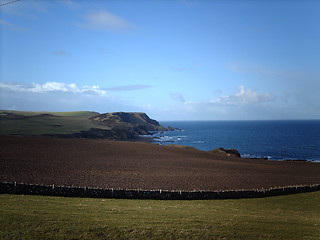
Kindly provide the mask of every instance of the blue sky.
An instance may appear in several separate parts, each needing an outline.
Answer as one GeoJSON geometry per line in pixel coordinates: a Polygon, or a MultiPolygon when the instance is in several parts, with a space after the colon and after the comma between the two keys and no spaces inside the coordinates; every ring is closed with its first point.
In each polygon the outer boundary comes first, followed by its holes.
{"type": "MultiPolygon", "coordinates": [[[[273,1],[239,1],[205,0],[201,1],[177,0],[148,1],[56,0],[23,0],[0,6],[0,109],[35,111],[71,111],[86,110],[102,112],[127,111],[146,112],[149,116],[158,120],[249,120],[272,119],[320,119],[320,1],[273,1]]],[[[0,5],[11,0],[0,0],[0,5]]]]}

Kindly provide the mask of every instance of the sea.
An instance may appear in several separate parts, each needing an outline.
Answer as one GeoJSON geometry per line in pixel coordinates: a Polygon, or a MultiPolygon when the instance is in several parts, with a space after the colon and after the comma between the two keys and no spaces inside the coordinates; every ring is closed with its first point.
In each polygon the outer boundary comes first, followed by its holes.
{"type": "Polygon", "coordinates": [[[166,127],[171,126],[177,130],[171,131],[166,131],[158,133],[152,136],[155,143],[163,145],[176,144],[190,146],[194,147],[200,150],[207,151],[212,150],[219,147],[236,149],[240,152],[242,157],[249,158],[266,158],[272,160],[305,160],[309,161],[320,162],[320,120],[274,120],[270,121],[163,121],[159,123],[166,127]]]}

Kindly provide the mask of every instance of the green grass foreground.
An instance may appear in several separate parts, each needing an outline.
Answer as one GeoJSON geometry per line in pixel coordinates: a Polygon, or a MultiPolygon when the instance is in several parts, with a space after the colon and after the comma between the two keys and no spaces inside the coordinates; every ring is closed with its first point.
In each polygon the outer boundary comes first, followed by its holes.
{"type": "Polygon", "coordinates": [[[95,199],[13,195],[0,195],[0,239],[126,239],[247,239],[265,239],[316,240],[320,239],[320,192],[313,192],[286,196],[257,199],[221,200],[177,201],[139,200],[95,199]]]}

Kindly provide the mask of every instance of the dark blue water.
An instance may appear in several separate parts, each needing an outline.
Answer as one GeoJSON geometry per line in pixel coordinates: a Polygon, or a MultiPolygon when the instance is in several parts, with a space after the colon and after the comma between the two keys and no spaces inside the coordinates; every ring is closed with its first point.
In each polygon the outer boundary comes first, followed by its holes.
{"type": "Polygon", "coordinates": [[[154,136],[159,138],[155,141],[160,144],[177,144],[196,147],[197,149],[207,151],[220,147],[227,148],[235,148],[241,153],[242,157],[255,158],[267,158],[273,160],[299,160],[320,161],[320,120],[298,120],[296,121],[185,121],[161,122],[160,124],[164,126],[170,126],[182,129],[182,131],[176,131],[159,133],[154,136]]]}

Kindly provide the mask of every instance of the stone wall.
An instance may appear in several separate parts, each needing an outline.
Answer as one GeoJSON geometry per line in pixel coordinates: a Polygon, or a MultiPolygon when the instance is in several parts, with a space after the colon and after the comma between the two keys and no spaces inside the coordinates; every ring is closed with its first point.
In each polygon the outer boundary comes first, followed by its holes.
{"type": "Polygon", "coordinates": [[[237,190],[215,191],[193,191],[189,192],[183,191],[145,190],[136,190],[114,189],[109,189],[72,187],[49,185],[51,186],[25,184],[21,183],[10,183],[4,182],[0,184],[0,194],[12,194],[35,195],[57,196],[72,197],[81,197],[104,198],[131,199],[146,199],[169,200],[197,200],[220,199],[257,198],[275,196],[317,191],[320,191],[320,184],[317,184],[305,186],[292,186],[280,188],[261,189],[251,190],[237,190]]]}

